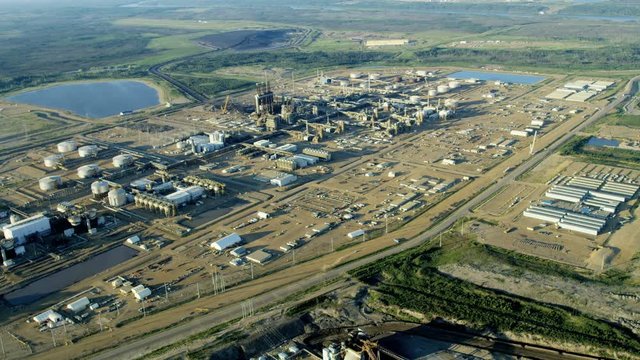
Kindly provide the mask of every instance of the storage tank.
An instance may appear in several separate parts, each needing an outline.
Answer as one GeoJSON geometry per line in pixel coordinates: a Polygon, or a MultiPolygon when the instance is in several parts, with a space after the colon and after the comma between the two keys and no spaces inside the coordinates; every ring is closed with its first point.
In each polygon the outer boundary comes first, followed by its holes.
{"type": "Polygon", "coordinates": [[[416,104],[420,102],[421,98],[420,96],[413,95],[412,97],[411,95],[409,99],[411,103],[416,104]]]}
{"type": "Polygon", "coordinates": [[[416,73],[418,76],[425,77],[427,76],[427,71],[423,70],[420,70],[416,71],[416,73]]]}
{"type": "Polygon", "coordinates": [[[190,145],[186,142],[184,141],[180,141],[176,143],[176,149],[179,150],[184,150],[188,148],[189,146],[190,145]]]}
{"type": "Polygon", "coordinates": [[[449,110],[442,110],[439,112],[439,116],[441,119],[445,119],[452,115],[452,112],[449,110]]]}
{"type": "Polygon", "coordinates": [[[446,99],[444,103],[445,107],[452,109],[456,109],[459,103],[458,100],[454,99],[446,99]]]}
{"type": "Polygon", "coordinates": [[[59,176],[46,176],[48,177],[41,178],[39,181],[39,186],[41,190],[46,192],[55,190],[56,189],[60,186],[62,185],[62,178],[59,176]]]}
{"type": "Polygon", "coordinates": [[[81,179],[90,178],[96,176],[100,171],[100,167],[96,164],[89,164],[91,165],[86,165],[79,168],[78,167],[77,174],[78,172],[78,177],[83,178],[81,179]]]}
{"type": "Polygon", "coordinates": [[[437,86],[437,93],[441,94],[446,93],[449,91],[449,86],[447,85],[441,85],[437,86]]]}
{"type": "Polygon", "coordinates": [[[351,73],[350,76],[351,79],[358,79],[362,77],[362,74],[358,73],[351,73]]]}
{"type": "Polygon", "coordinates": [[[450,89],[456,89],[460,87],[460,82],[458,81],[450,81],[448,85],[450,89]]]}
{"type": "Polygon", "coordinates": [[[67,219],[70,224],[75,227],[76,226],[80,225],[82,223],[82,219],[80,216],[76,215],[72,215],[67,219]]]}
{"type": "Polygon", "coordinates": [[[117,168],[122,168],[127,166],[133,163],[133,159],[134,160],[132,156],[127,154],[121,154],[123,155],[118,155],[113,158],[113,166],[117,168]]]}
{"type": "Polygon", "coordinates": [[[339,85],[340,83],[340,86],[344,87],[348,87],[350,84],[350,82],[346,80],[340,80],[339,85]]]}
{"type": "Polygon", "coordinates": [[[98,147],[95,145],[86,145],[88,146],[83,146],[79,148],[78,149],[78,153],[81,158],[90,157],[96,156],[98,152],[98,147]]]}
{"type": "Polygon", "coordinates": [[[57,144],[57,149],[59,153],[66,153],[74,151],[77,149],[77,145],[75,141],[71,140],[67,140],[57,144]]]}
{"type": "Polygon", "coordinates": [[[373,74],[369,74],[369,79],[374,80],[379,80],[381,76],[380,74],[375,73],[373,74]]]}
{"type": "Polygon", "coordinates": [[[436,96],[437,94],[437,90],[433,89],[429,89],[431,90],[428,90],[428,95],[431,96],[436,96]]]}
{"type": "Polygon", "coordinates": [[[53,168],[57,166],[62,163],[63,156],[59,155],[55,154],[57,155],[51,155],[44,158],[44,165],[49,168],[53,168]]]}
{"type": "Polygon", "coordinates": [[[96,197],[104,197],[109,191],[109,184],[105,181],[99,180],[101,181],[96,181],[91,184],[91,191],[95,198],[96,197]]]}
{"type": "Polygon", "coordinates": [[[118,189],[114,189],[108,192],[108,202],[110,206],[118,207],[121,206],[125,205],[127,201],[127,197],[125,189],[119,188],[118,189]]]}

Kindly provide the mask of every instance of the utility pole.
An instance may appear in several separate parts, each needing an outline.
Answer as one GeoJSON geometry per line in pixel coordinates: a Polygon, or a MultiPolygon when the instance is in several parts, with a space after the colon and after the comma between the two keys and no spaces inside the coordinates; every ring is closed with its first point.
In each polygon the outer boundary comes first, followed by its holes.
{"type": "Polygon", "coordinates": [[[331,252],[334,252],[334,238],[331,238],[331,252]]]}
{"type": "Polygon", "coordinates": [[[461,235],[464,236],[464,219],[462,220],[461,229],[461,235]]]}
{"type": "Polygon", "coordinates": [[[102,333],[103,329],[103,326],[101,316],[101,312],[98,312],[98,321],[100,326],[100,330],[102,333]]]}
{"type": "Polygon", "coordinates": [[[250,261],[250,267],[251,277],[252,281],[254,279],[254,275],[253,262],[250,261]]]}
{"type": "Polygon", "coordinates": [[[441,232],[439,236],[439,247],[442,248],[442,237],[443,233],[441,232]]]}
{"type": "Polygon", "coordinates": [[[169,298],[168,300],[168,292],[167,285],[168,284],[164,283],[165,297],[165,299],[168,303],[169,298]]]}
{"type": "Polygon", "coordinates": [[[51,328],[51,333],[52,337],[53,347],[56,347],[56,345],[57,347],[55,338],[53,328],[51,328]]]}
{"type": "Polygon", "coordinates": [[[388,214],[385,214],[385,234],[388,234],[388,214]]]}
{"type": "Polygon", "coordinates": [[[145,302],[143,298],[142,300],[142,305],[143,313],[143,317],[146,317],[146,313],[145,302]]]}
{"type": "Polygon", "coordinates": [[[2,337],[2,332],[0,329],[0,345],[2,350],[3,356],[3,358],[6,358],[6,353],[3,340],[2,337]]]}
{"type": "Polygon", "coordinates": [[[197,297],[199,300],[200,296],[200,293],[199,282],[196,283],[197,287],[197,297]]]}
{"type": "Polygon", "coordinates": [[[296,261],[295,256],[295,249],[296,248],[292,249],[293,264],[295,265],[296,261]]]}
{"type": "Polygon", "coordinates": [[[115,316],[119,317],[119,306],[117,301],[115,305],[116,307],[116,309],[117,315],[115,316]]]}

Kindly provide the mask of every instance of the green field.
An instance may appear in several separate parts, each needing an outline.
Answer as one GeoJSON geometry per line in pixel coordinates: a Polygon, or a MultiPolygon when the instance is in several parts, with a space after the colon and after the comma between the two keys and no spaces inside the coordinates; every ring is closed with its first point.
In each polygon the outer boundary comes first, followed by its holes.
{"type": "Polygon", "coordinates": [[[476,243],[468,239],[450,235],[443,248],[425,246],[396,255],[352,271],[351,275],[372,286],[372,295],[368,304],[375,309],[404,320],[414,321],[419,320],[401,310],[406,309],[422,314],[426,319],[439,317],[453,321],[461,321],[469,327],[478,331],[489,330],[499,333],[509,332],[532,335],[557,342],[580,344],[591,347],[594,352],[611,355],[614,351],[623,351],[629,354],[640,353],[640,341],[631,331],[608,322],[596,319],[577,311],[503,293],[448,276],[438,271],[437,266],[450,263],[457,263],[493,261],[495,267],[499,264],[512,264],[521,269],[545,274],[567,276],[583,281],[590,281],[584,274],[577,273],[569,267],[476,243]]]}

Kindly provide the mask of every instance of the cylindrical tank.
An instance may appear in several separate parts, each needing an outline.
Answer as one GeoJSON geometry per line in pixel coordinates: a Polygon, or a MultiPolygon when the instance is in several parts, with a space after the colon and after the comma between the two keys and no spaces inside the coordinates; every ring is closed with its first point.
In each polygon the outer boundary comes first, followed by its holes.
{"type": "Polygon", "coordinates": [[[420,102],[421,98],[422,97],[418,96],[413,95],[412,97],[411,95],[409,99],[411,103],[416,104],[420,102]]]}
{"type": "Polygon", "coordinates": [[[344,87],[348,87],[350,84],[350,82],[346,80],[340,80],[339,85],[340,83],[340,86],[344,87]]]}
{"type": "Polygon", "coordinates": [[[121,188],[117,188],[119,189],[114,189],[108,192],[108,201],[110,206],[114,206],[117,207],[125,205],[127,201],[126,191],[121,188]]]}
{"type": "Polygon", "coordinates": [[[82,219],[80,216],[76,215],[73,215],[68,218],[67,219],[70,224],[75,227],[76,226],[80,225],[82,221],[82,219]]]}
{"type": "Polygon", "coordinates": [[[476,84],[478,81],[478,79],[471,78],[469,79],[464,80],[467,82],[465,83],[472,84],[476,84]]]}
{"type": "Polygon", "coordinates": [[[122,168],[127,166],[131,164],[134,160],[132,156],[127,154],[121,154],[123,155],[118,155],[113,158],[113,166],[117,168],[122,168]]]}
{"type": "Polygon", "coordinates": [[[431,96],[436,96],[437,94],[437,90],[433,89],[429,89],[431,90],[428,90],[428,95],[431,96]]]}
{"type": "Polygon", "coordinates": [[[420,70],[416,71],[416,73],[418,76],[426,77],[427,75],[427,71],[423,70],[420,70]]]}
{"type": "Polygon", "coordinates": [[[62,162],[62,157],[63,156],[55,154],[57,155],[51,155],[44,158],[44,165],[47,167],[51,168],[55,167],[62,162]]]}
{"type": "Polygon", "coordinates": [[[449,86],[447,85],[441,85],[437,86],[437,92],[440,94],[447,93],[449,90],[449,86]]]}
{"type": "Polygon", "coordinates": [[[105,181],[100,180],[102,181],[96,181],[91,184],[91,191],[94,196],[99,197],[103,196],[109,192],[109,184],[105,181]]]}
{"type": "Polygon", "coordinates": [[[90,178],[96,176],[100,171],[100,167],[96,164],[91,164],[89,165],[81,166],[77,171],[79,177],[83,179],[88,178],[90,178]]]}
{"type": "Polygon", "coordinates": [[[448,85],[450,89],[456,89],[460,87],[460,82],[458,81],[450,81],[448,85]]]}
{"type": "Polygon", "coordinates": [[[350,76],[351,79],[358,79],[362,77],[362,74],[360,73],[351,73],[350,76]]]}
{"type": "Polygon", "coordinates": [[[188,149],[186,148],[190,145],[186,142],[184,141],[180,141],[176,143],[176,149],[181,150],[188,149]]]}
{"type": "Polygon", "coordinates": [[[379,80],[381,76],[380,74],[375,73],[373,74],[369,74],[369,79],[374,80],[379,80]]]}
{"type": "Polygon", "coordinates": [[[458,105],[458,100],[454,99],[446,99],[444,103],[445,107],[452,109],[456,109],[458,105]]]}
{"type": "Polygon", "coordinates": [[[88,145],[78,148],[78,153],[81,158],[96,156],[98,152],[98,147],[95,145],[88,145]]]}
{"type": "Polygon", "coordinates": [[[368,84],[365,82],[364,82],[360,84],[359,87],[364,89],[367,88],[368,84]]]}
{"type": "Polygon", "coordinates": [[[445,119],[451,115],[453,113],[449,110],[441,110],[439,113],[439,117],[443,119],[445,119]]]}
{"type": "Polygon", "coordinates": [[[75,141],[71,140],[67,140],[57,144],[57,149],[59,153],[66,153],[77,150],[77,145],[75,141]]]}
{"type": "Polygon", "coordinates": [[[46,192],[55,190],[57,188],[61,185],[62,185],[62,178],[59,176],[50,176],[42,178],[39,181],[39,186],[41,190],[46,192]]]}

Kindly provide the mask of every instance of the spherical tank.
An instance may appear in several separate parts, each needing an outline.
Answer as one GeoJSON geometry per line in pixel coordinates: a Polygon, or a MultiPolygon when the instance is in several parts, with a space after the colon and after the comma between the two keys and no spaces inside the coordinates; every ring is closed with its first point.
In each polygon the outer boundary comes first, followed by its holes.
{"type": "Polygon", "coordinates": [[[76,142],[72,140],[68,140],[57,144],[57,149],[59,153],[67,153],[76,150],[77,146],[76,142]]]}
{"type": "Polygon", "coordinates": [[[81,158],[89,157],[97,155],[98,151],[98,147],[95,145],[87,145],[79,148],[78,149],[78,153],[81,158]]]}

